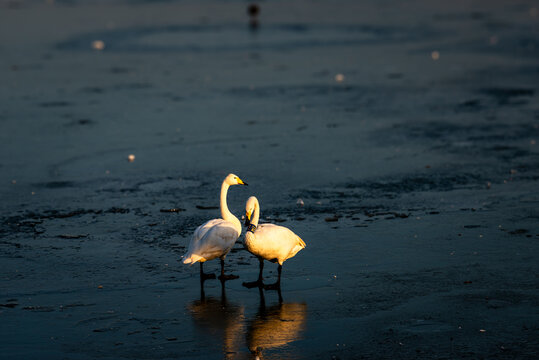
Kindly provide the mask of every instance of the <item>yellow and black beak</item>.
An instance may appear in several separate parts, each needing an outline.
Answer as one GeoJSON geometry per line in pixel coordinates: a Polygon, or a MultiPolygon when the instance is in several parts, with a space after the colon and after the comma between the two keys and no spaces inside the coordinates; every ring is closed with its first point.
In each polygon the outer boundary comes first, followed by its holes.
{"type": "Polygon", "coordinates": [[[249,185],[238,177],[237,179],[238,183],[238,184],[247,186],[249,185]]]}
{"type": "Polygon", "coordinates": [[[249,212],[246,212],[245,217],[245,221],[244,226],[248,227],[250,225],[250,221],[251,215],[249,212]]]}

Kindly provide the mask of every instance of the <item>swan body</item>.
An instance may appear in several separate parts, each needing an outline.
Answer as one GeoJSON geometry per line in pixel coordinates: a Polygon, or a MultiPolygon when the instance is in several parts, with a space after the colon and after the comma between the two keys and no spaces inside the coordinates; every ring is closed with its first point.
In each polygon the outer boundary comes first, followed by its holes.
{"type": "Polygon", "coordinates": [[[228,188],[233,185],[248,185],[237,176],[233,174],[229,174],[223,181],[221,188],[220,201],[221,218],[217,219],[212,219],[201,225],[195,230],[191,239],[187,253],[183,257],[183,264],[193,264],[197,262],[201,262],[201,277],[203,274],[202,267],[202,263],[219,257],[221,260],[221,276],[224,276],[224,260],[226,256],[231,249],[241,233],[241,222],[229,211],[226,200],[228,188]]]}
{"type": "Polygon", "coordinates": [[[297,235],[289,229],[285,227],[272,224],[262,224],[258,226],[260,211],[259,203],[256,197],[252,196],[246,201],[246,220],[249,225],[244,240],[245,248],[259,259],[260,263],[260,271],[258,280],[251,283],[243,283],[247,287],[262,286],[263,261],[265,260],[278,263],[278,279],[276,283],[266,287],[276,287],[280,285],[280,281],[282,266],[285,261],[295,256],[298,252],[306,247],[305,242],[297,235]]]}
{"type": "Polygon", "coordinates": [[[218,257],[225,256],[230,250],[239,236],[241,231],[241,223],[239,231],[234,223],[221,219],[212,219],[201,225],[196,229],[192,237],[189,247],[188,252],[184,257],[183,264],[193,264],[197,262],[203,262],[214,259],[218,257]]]}
{"type": "Polygon", "coordinates": [[[293,257],[306,246],[302,239],[289,229],[285,227],[272,224],[260,224],[254,232],[248,231],[245,235],[245,239],[244,243],[247,250],[256,256],[272,262],[277,262],[281,267],[286,260],[293,257]]]}

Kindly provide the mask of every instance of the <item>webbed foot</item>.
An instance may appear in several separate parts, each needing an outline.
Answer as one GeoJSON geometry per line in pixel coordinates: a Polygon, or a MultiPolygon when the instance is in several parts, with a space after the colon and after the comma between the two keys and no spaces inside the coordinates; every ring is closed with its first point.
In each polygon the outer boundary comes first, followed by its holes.
{"type": "Polygon", "coordinates": [[[267,290],[280,290],[280,282],[274,282],[276,283],[268,284],[264,285],[264,289],[267,290]]]}
{"type": "Polygon", "coordinates": [[[202,282],[209,279],[215,279],[216,277],[217,276],[213,273],[201,273],[200,276],[202,282]]]}
{"type": "Polygon", "coordinates": [[[251,288],[258,287],[260,288],[264,287],[264,286],[263,282],[259,279],[260,280],[249,282],[243,282],[242,285],[243,286],[250,289],[251,288]]]}
{"type": "Polygon", "coordinates": [[[219,280],[224,281],[232,280],[237,279],[240,277],[236,275],[220,275],[218,278],[219,280]]]}

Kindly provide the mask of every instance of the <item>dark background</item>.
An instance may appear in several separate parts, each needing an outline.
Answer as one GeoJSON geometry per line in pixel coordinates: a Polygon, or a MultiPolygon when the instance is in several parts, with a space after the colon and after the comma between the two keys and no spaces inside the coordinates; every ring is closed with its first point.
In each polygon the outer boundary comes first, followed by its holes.
{"type": "MultiPolygon", "coordinates": [[[[539,352],[539,191],[539,95],[539,4],[535,1],[262,1],[255,28],[244,1],[6,1],[0,1],[0,354],[1,359],[83,359],[252,358],[283,359],[435,358],[536,359],[539,352]],[[241,217],[247,197],[255,194],[261,202],[262,220],[290,227],[307,242],[307,248],[283,265],[282,305],[273,291],[246,290],[240,283],[257,277],[258,261],[242,249],[241,238],[227,258],[227,269],[241,277],[222,288],[218,281],[207,281],[202,299],[197,268],[180,264],[194,228],[219,214],[218,199],[221,180],[232,171],[251,185],[231,188],[227,199],[232,212],[241,217]],[[180,207],[180,212],[160,211],[180,207]]],[[[267,280],[276,276],[275,265],[266,265],[267,280]]],[[[206,271],[218,271],[217,260],[205,264],[206,271]]]]}

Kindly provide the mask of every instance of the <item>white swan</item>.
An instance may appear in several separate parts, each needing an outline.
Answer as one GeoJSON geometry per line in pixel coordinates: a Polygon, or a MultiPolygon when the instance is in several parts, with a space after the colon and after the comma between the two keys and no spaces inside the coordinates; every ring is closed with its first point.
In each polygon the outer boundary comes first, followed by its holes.
{"type": "Polygon", "coordinates": [[[252,196],[246,201],[246,217],[247,231],[245,235],[244,244],[247,250],[259,258],[260,270],[258,280],[250,283],[243,283],[243,285],[249,288],[256,286],[263,286],[263,272],[264,260],[278,263],[278,279],[274,284],[266,285],[265,288],[270,289],[278,289],[280,285],[282,266],[285,260],[293,257],[301,250],[307,246],[302,239],[289,229],[285,227],[272,224],[262,224],[258,226],[260,211],[259,203],[256,197],[252,196]]]}
{"type": "Polygon", "coordinates": [[[234,279],[238,277],[231,275],[225,276],[224,271],[224,260],[227,254],[231,249],[241,233],[241,222],[228,210],[226,198],[229,186],[236,185],[248,185],[237,176],[233,174],[229,174],[223,181],[221,188],[220,201],[221,218],[210,220],[198,227],[195,231],[191,239],[187,253],[183,257],[183,264],[193,264],[200,261],[200,275],[202,281],[208,278],[215,278],[215,274],[205,274],[203,271],[203,263],[209,260],[219,257],[221,262],[221,276],[218,278],[222,280],[234,279]]]}

